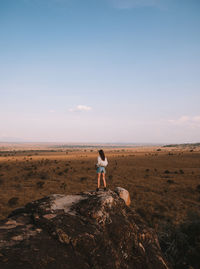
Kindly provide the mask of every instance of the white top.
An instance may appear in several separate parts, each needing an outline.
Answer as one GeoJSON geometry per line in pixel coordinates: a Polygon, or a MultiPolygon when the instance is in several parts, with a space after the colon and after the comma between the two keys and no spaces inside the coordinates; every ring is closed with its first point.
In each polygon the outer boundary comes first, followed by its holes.
{"type": "Polygon", "coordinates": [[[106,156],[104,162],[99,155],[97,159],[98,163],[97,161],[97,166],[100,167],[101,166],[105,167],[109,164],[108,163],[106,156]]]}

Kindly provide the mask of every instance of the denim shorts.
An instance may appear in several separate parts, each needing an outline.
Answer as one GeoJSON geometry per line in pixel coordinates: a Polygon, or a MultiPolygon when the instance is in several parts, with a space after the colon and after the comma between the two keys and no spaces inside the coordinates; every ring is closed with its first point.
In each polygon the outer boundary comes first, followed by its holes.
{"type": "Polygon", "coordinates": [[[105,167],[100,166],[99,168],[98,166],[96,172],[99,173],[106,173],[105,167]]]}

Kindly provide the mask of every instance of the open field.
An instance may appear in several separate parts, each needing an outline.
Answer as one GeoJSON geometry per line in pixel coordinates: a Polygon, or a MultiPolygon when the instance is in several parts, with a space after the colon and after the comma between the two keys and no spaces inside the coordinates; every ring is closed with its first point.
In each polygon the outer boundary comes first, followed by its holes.
{"type": "MultiPolygon", "coordinates": [[[[109,165],[107,169],[107,180],[108,188],[114,189],[117,186],[121,186],[129,190],[132,201],[132,205],[148,224],[157,229],[164,223],[178,224],[193,215],[198,214],[200,207],[200,149],[180,148],[137,147],[135,148],[107,148],[105,151],[109,161],[109,165]]],[[[97,149],[84,148],[86,149],[66,149],[62,151],[47,151],[43,150],[39,151],[30,150],[24,151],[1,151],[0,156],[0,218],[4,218],[15,208],[22,206],[28,202],[53,193],[73,194],[77,192],[91,190],[96,188],[96,175],[95,166],[97,155],[97,149]]]]}
{"type": "MultiPolygon", "coordinates": [[[[135,209],[142,217],[148,226],[152,227],[157,231],[161,247],[166,257],[175,269],[198,269],[200,265],[199,253],[200,247],[200,146],[181,146],[169,147],[136,147],[132,148],[128,147],[104,147],[109,163],[106,176],[108,188],[113,189],[118,186],[126,188],[130,193],[132,202],[131,207],[135,209]]],[[[21,148],[11,145],[12,150],[4,145],[0,152],[0,219],[4,218],[13,210],[24,205],[29,202],[53,193],[68,194],[73,194],[78,192],[96,189],[97,183],[95,165],[97,161],[98,149],[94,147],[58,147],[57,149],[37,146],[37,151],[33,146],[21,148]]]]}

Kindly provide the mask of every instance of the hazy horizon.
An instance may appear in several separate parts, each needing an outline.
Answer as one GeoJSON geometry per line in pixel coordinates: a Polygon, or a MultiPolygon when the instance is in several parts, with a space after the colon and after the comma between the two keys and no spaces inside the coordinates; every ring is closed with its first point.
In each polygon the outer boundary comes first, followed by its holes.
{"type": "Polygon", "coordinates": [[[0,140],[11,139],[47,142],[56,141],[60,142],[67,141],[74,143],[84,142],[119,143],[157,143],[161,144],[180,143],[194,143],[199,141],[200,133],[200,17],[200,2],[196,0],[94,0],[58,0],[1,0],[0,5],[0,32],[1,36],[0,49],[0,70],[1,74],[0,85],[0,140]]]}
{"type": "Polygon", "coordinates": [[[175,145],[190,144],[198,144],[200,143],[199,141],[191,142],[180,142],[182,143],[176,142],[172,143],[167,141],[158,143],[154,142],[120,142],[116,141],[110,142],[92,141],[94,142],[88,141],[84,141],[86,142],[80,141],[73,142],[71,141],[45,141],[40,140],[36,141],[26,140],[14,138],[3,138],[5,139],[0,140],[0,144],[24,144],[43,144],[68,145],[73,145],[77,146],[78,145],[92,145],[90,146],[97,145],[119,145],[142,146],[155,146],[170,145],[177,144],[175,145]]]}

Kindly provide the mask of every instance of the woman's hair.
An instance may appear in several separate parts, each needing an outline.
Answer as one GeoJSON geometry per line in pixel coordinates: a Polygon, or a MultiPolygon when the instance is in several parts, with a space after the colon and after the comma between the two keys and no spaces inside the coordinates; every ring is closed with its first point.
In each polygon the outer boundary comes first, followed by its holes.
{"type": "Polygon", "coordinates": [[[99,154],[102,160],[104,161],[105,159],[105,155],[103,150],[99,150],[99,154]]]}

